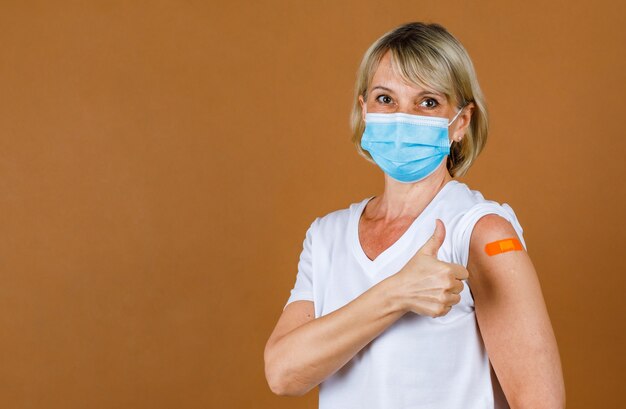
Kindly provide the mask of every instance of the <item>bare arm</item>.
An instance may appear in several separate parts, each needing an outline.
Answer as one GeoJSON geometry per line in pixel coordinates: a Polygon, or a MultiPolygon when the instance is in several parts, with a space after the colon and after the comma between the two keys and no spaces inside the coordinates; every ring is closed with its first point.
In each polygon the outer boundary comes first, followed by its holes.
{"type": "Polygon", "coordinates": [[[434,317],[444,315],[449,311],[452,305],[458,303],[463,286],[461,280],[467,278],[467,271],[461,266],[438,261],[435,256],[445,237],[445,229],[440,220],[432,237],[399,272],[382,281],[343,307],[327,315],[314,319],[313,303],[309,301],[296,301],[286,307],[266,345],[265,354],[266,377],[273,392],[282,395],[301,395],[313,388],[344,365],[366,345],[407,312],[411,312],[434,317]]]}
{"type": "Polygon", "coordinates": [[[558,349],[535,269],[526,251],[511,251],[491,256],[487,255],[484,249],[486,244],[494,241],[518,236],[511,224],[502,217],[495,215],[487,215],[478,221],[472,234],[468,264],[469,282],[475,301],[476,316],[489,357],[511,408],[565,408],[565,392],[558,349]]]}
{"type": "Polygon", "coordinates": [[[384,294],[386,285],[381,283],[368,291],[347,305],[327,315],[314,319],[313,303],[309,301],[296,301],[286,307],[277,324],[275,329],[267,343],[265,351],[266,375],[270,387],[274,393],[281,395],[300,395],[307,392],[344,365],[357,353],[390,325],[402,316],[403,312],[388,301],[389,297],[384,294]]]}

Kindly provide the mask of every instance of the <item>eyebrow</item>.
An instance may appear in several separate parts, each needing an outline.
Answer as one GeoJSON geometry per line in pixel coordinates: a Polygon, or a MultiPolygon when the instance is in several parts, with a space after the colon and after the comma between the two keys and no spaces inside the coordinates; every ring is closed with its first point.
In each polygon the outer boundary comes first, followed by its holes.
{"type": "Polygon", "coordinates": [[[380,89],[386,91],[393,92],[392,90],[386,87],[382,86],[376,86],[372,88],[372,92],[373,91],[377,89],[380,89]]]}
{"type": "MultiPolygon", "coordinates": [[[[418,93],[418,96],[428,95],[429,94],[439,96],[443,98],[444,94],[434,91],[425,90],[418,93]]],[[[392,89],[385,87],[381,85],[378,85],[373,87],[371,91],[374,91],[378,89],[390,92],[394,92],[392,89]]]]}

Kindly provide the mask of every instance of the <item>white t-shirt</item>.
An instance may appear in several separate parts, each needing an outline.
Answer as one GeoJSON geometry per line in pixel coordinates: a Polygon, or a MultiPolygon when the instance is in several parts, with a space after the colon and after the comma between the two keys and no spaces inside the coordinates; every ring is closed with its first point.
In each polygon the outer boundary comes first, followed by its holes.
{"type": "MultiPolygon", "coordinates": [[[[492,369],[481,338],[474,312],[474,302],[469,287],[465,285],[460,301],[445,317],[433,318],[407,313],[364,348],[344,366],[320,385],[319,409],[479,409],[508,407],[492,369]]],[[[436,218],[442,219],[446,228],[446,238],[438,253],[439,260],[467,265],[471,233],[476,222],[486,214],[497,214],[511,222],[524,246],[521,227],[510,205],[485,200],[480,192],[471,190],[464,184],[453,179],[444,186],[400,238],[372,261],[364,253],[358,238],[358,223],[364,208],[371,197],[325,216],[316,218],[307,231],[298,267],[296,282],[287,304],[297,300],[313,301],[316,318],[327,314],[345,305],[382,280],[398,272],[434,232],[436,218]]]]}

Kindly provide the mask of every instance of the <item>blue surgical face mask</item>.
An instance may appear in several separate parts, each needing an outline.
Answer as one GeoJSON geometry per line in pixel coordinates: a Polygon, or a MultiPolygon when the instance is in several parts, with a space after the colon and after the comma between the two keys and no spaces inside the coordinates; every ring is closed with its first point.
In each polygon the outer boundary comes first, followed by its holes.
{"type": "Polygon", "coordinates": [[[448,128],[457,118],[462,111],[462,108],[449,123],[447,118],[413,115],[401,113],[386,114],[378,113],[367,113],[365,118],[366,126],[361,141],[361,145],[364,150],[368,151],[379,167],[391,177],[401,182],[410,183],[420,181],[433,173],[450,152],[450,142],[448,136],[448,128]]]}

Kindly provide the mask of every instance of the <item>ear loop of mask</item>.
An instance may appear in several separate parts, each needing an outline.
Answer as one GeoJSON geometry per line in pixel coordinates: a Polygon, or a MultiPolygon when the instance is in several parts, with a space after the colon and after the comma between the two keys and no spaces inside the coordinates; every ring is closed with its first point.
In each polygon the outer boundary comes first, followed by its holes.
{"type": "Polygon", "coordinates": [[[464,107],[462,107],[457,113],[453,119],[448,123],[448,127],[454,123],[455,121],[461,113],[463,111],[464,107]]]}
{"type": "MultiPolygon", "coordinates": [[[[460,108],[460,109],[452,120],[448,123],[448,127],[454,123],[455,121],[461,113],[465,107],[466,106],[464,106],[460,108]]],[[[449,147],[451,147],[453,140],[450,140],[449,143],[449,147]]]]}

